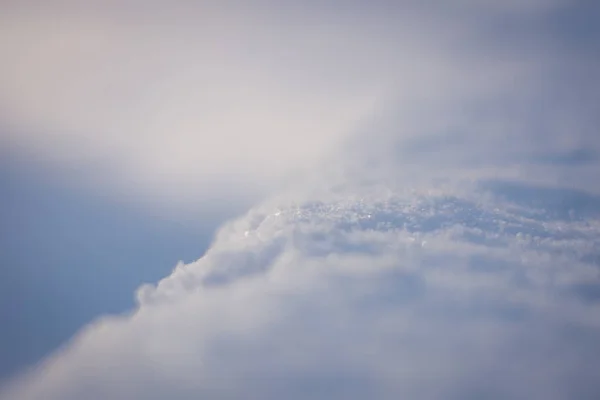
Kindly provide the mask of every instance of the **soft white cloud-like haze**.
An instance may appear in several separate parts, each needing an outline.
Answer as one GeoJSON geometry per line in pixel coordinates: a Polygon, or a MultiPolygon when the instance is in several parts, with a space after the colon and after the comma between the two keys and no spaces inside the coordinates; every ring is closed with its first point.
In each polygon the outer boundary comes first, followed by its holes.
{"type": "MultiPolygon", "coordinates": [[[[309,166],[356,131],[356,126],[390,104],[410,116],[417,109],[444,108],[464,96],[484,95],[499,89],[510,92],[521,85],[536,88],[549,77],[537,76],[540,64],[558,61],[548,38],[537,36],[544,15],[558,8],[559,1],[508,2],[498,6],[489,2],[462,1],[452,5],[415,2],[309,2],[301,5],[294,2],[126,2],[100,2],[92,4],[69,1],[2,2],[0,46],[4,59],[0,70],[0,121],[4,128],[0,145],[80,172],[83,181],[108,185],[111,193],[194,205],[206,197],[260,196],[270,191],[296,170],[309,166]],[[532,27],[515,41],[502,45],[506,29],[497,21],[519,28],[532,27]]],[[[420,129],[422,116],[412,118],[420,129]]]]}
{"type": "Polygon", "coordinates": [[[2,73],[2,101],[8,108],[7,124],[34,132],[56,132],[57,138],[36,133],[5,138],[7,142],[44,156],[89,167],[95,162],[141,184],[136,190],[160,193],[168,180],[193,183],[200,195],[215,176],[212,196],[238,180],[249,179],[266,184],[299,166],[310,170],[236,220],[225,224],[204,256],[194,263],[177,265],[172,274],[155,285],[145,285],[137,293],[139,307],[130,314],[104,318],[84,329],[69,345],[5,387],[0,399],[274,399],[480,399],[596,399],[600,393],[600,214],[598,114],[596,60],[583,42],[571,41],[556,17],[570,8],[567,3],[543,1],[493,3],[467,0],[452,4],[377,1],[368,7],[363,2],[309,2],[302,7],[289,2],[190,6],[175,10],[153,2],[137,25],[135,2],[126,10],[110,4],[97,10],[71,10],[56,53],[42,54],[56,37],[43,35],[50,8],[37,15],[30,8],[14,9],[7,20],[20,21],[2,29],[50,41],[38,47],[24,45],[28,37],[2,42],[11,50],[13,75],[2,73]],[[32,60],[44,56],[39,80],[19,86],[39,67],[32,60]],[[58,82],[50,70],[72,70],[66,82],[58,82]],[[74,51],[94,50],[81,67],[74,51]],[[72,158],[64,156],[79,140],[81,152],[72,158]],[[122,60],[114,71],[105,60],[122,60]],[[115,28],[103,32],[108,20],[115,28]]]}
{"type": "Polygon", "coordinates": [[[375,95],[381,92],[383,61],[385,49],[371,49],[372,40],[337,23],[330,27],[320,20],[308,31],[304,25],[288,26],[288,21],[276,21],[277,17],[225,6],[182,4],[180,8],[165,3],[153,5],[123,2],[87,7],[41,5],[9,8],[2,15],[2,51],[5,59],[0,76],[2,115],[9,132],[4,141],[39,156],[81,168],[122,175],[124,181],[120,183],[154,195],[172,187],[178,197],[201,194],[235,184],[249,191],[260,191],[290,170],[315,160],[371,108],[375,95]],[[361,65],[354,65],[356,51],[360,51],[365,60],[361,65]],[[345,46],[351,34],[360,40],[345,46]]]}

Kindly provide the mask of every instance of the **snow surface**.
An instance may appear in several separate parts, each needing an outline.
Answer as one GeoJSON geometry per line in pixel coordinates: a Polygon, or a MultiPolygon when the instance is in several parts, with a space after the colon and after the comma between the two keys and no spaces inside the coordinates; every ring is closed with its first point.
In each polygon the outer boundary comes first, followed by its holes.
{"type": "Polygon", "coordinates": [[[222,228],[209,251],[195,263],[178,265],[171,275],[154,286],[148,285],[138,290],[139,309],[129,316],[106,318],[87,328],[71,345],[12,388],[2,399],[85,399],[310,398],[417,398],[421,399],[510,398],[593,398],[600,392],[600,272],[600,200],[590,194],[509,181],[479,181],[469,185],[432,184],[426,192],[402,188],[401,182],[375,180],[371,183],[339,182],[327,190],[272,199],[222,228]]]}

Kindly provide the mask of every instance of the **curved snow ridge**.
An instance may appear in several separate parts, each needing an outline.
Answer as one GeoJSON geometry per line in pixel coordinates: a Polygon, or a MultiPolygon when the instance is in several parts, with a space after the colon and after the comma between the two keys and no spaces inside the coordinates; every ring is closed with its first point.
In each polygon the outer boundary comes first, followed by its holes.
{"type": "MultiPolygon", "coordinates": [[[[464,284],[494,280],[499,286],[504,282],[541,297],[565,292],[580,299],[600,301],[600,219],[575,216],[570,219],[548,217],[552,210],[524,206],[513,199],[480,190],[464,195],[438,193],[432,196],[410,192],[395,192],[387,187],[385,198],[375,197],[361,191],[338,193],[327,201],[272,202],[252,210],[244,217],[225,226],[206,255],[197,261],[187,265],[179,264],[171,275],[154,287],[146,286],[138,293],[141,306],[183,297],[199,290],[217,289],[241,280],[253,278],[268,279],[274,270],[308,269],[310,264],[319,264],[322,269],[349,276],[357,270],[350,266],[362,263],[361,271],[376,275],[384,267],[399,271],[418,271],[433,291],[437,283],[445,285],[464,274],[464,281],[454,289],[462,290],[464,284]],[[441,276],[447,275],[452,278],[443,282],[441,276]]],[[[302,272],[290,271],[291,276],[302,272]]]]}

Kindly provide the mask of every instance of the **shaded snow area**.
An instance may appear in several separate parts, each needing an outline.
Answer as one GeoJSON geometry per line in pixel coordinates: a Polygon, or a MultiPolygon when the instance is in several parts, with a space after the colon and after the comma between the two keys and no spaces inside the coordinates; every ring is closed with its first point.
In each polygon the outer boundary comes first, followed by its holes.
{"type": "Polygon", "coordinates": [[[593,399],[600,394],[600,198],[586,192],[519,181],[495,179],[434,183],[423,189],[406,188],[401,181],[343,179],[325,189],[272,199],[222,228],[208,252],[194,263],[177,266],[171,275],[154,286],[143,286],[138,292],[139,308],[132,315],[104,319],[87,328],[70,346],[11,387],[1,399],[244,399],[506,399],[593,399]]]}

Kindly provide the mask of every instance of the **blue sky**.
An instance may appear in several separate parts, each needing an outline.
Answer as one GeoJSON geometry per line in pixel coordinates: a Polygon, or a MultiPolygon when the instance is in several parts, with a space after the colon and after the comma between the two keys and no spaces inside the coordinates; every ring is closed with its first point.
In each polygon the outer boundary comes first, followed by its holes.
{"type": "Polygon", "coordinates": [[[597,22],[600,8],[594,2],[559,0],[420,2],[257,1],[175,2],[125,0],[84,5],[68,0],[0,4],[0,52],[6,56],[0,68],[0,327],[0,399],[64,400],[87,399],[321,399],[463,399],[467,398],[596,399],[600,395],[600,184],[600,58],[597,22]]]}

